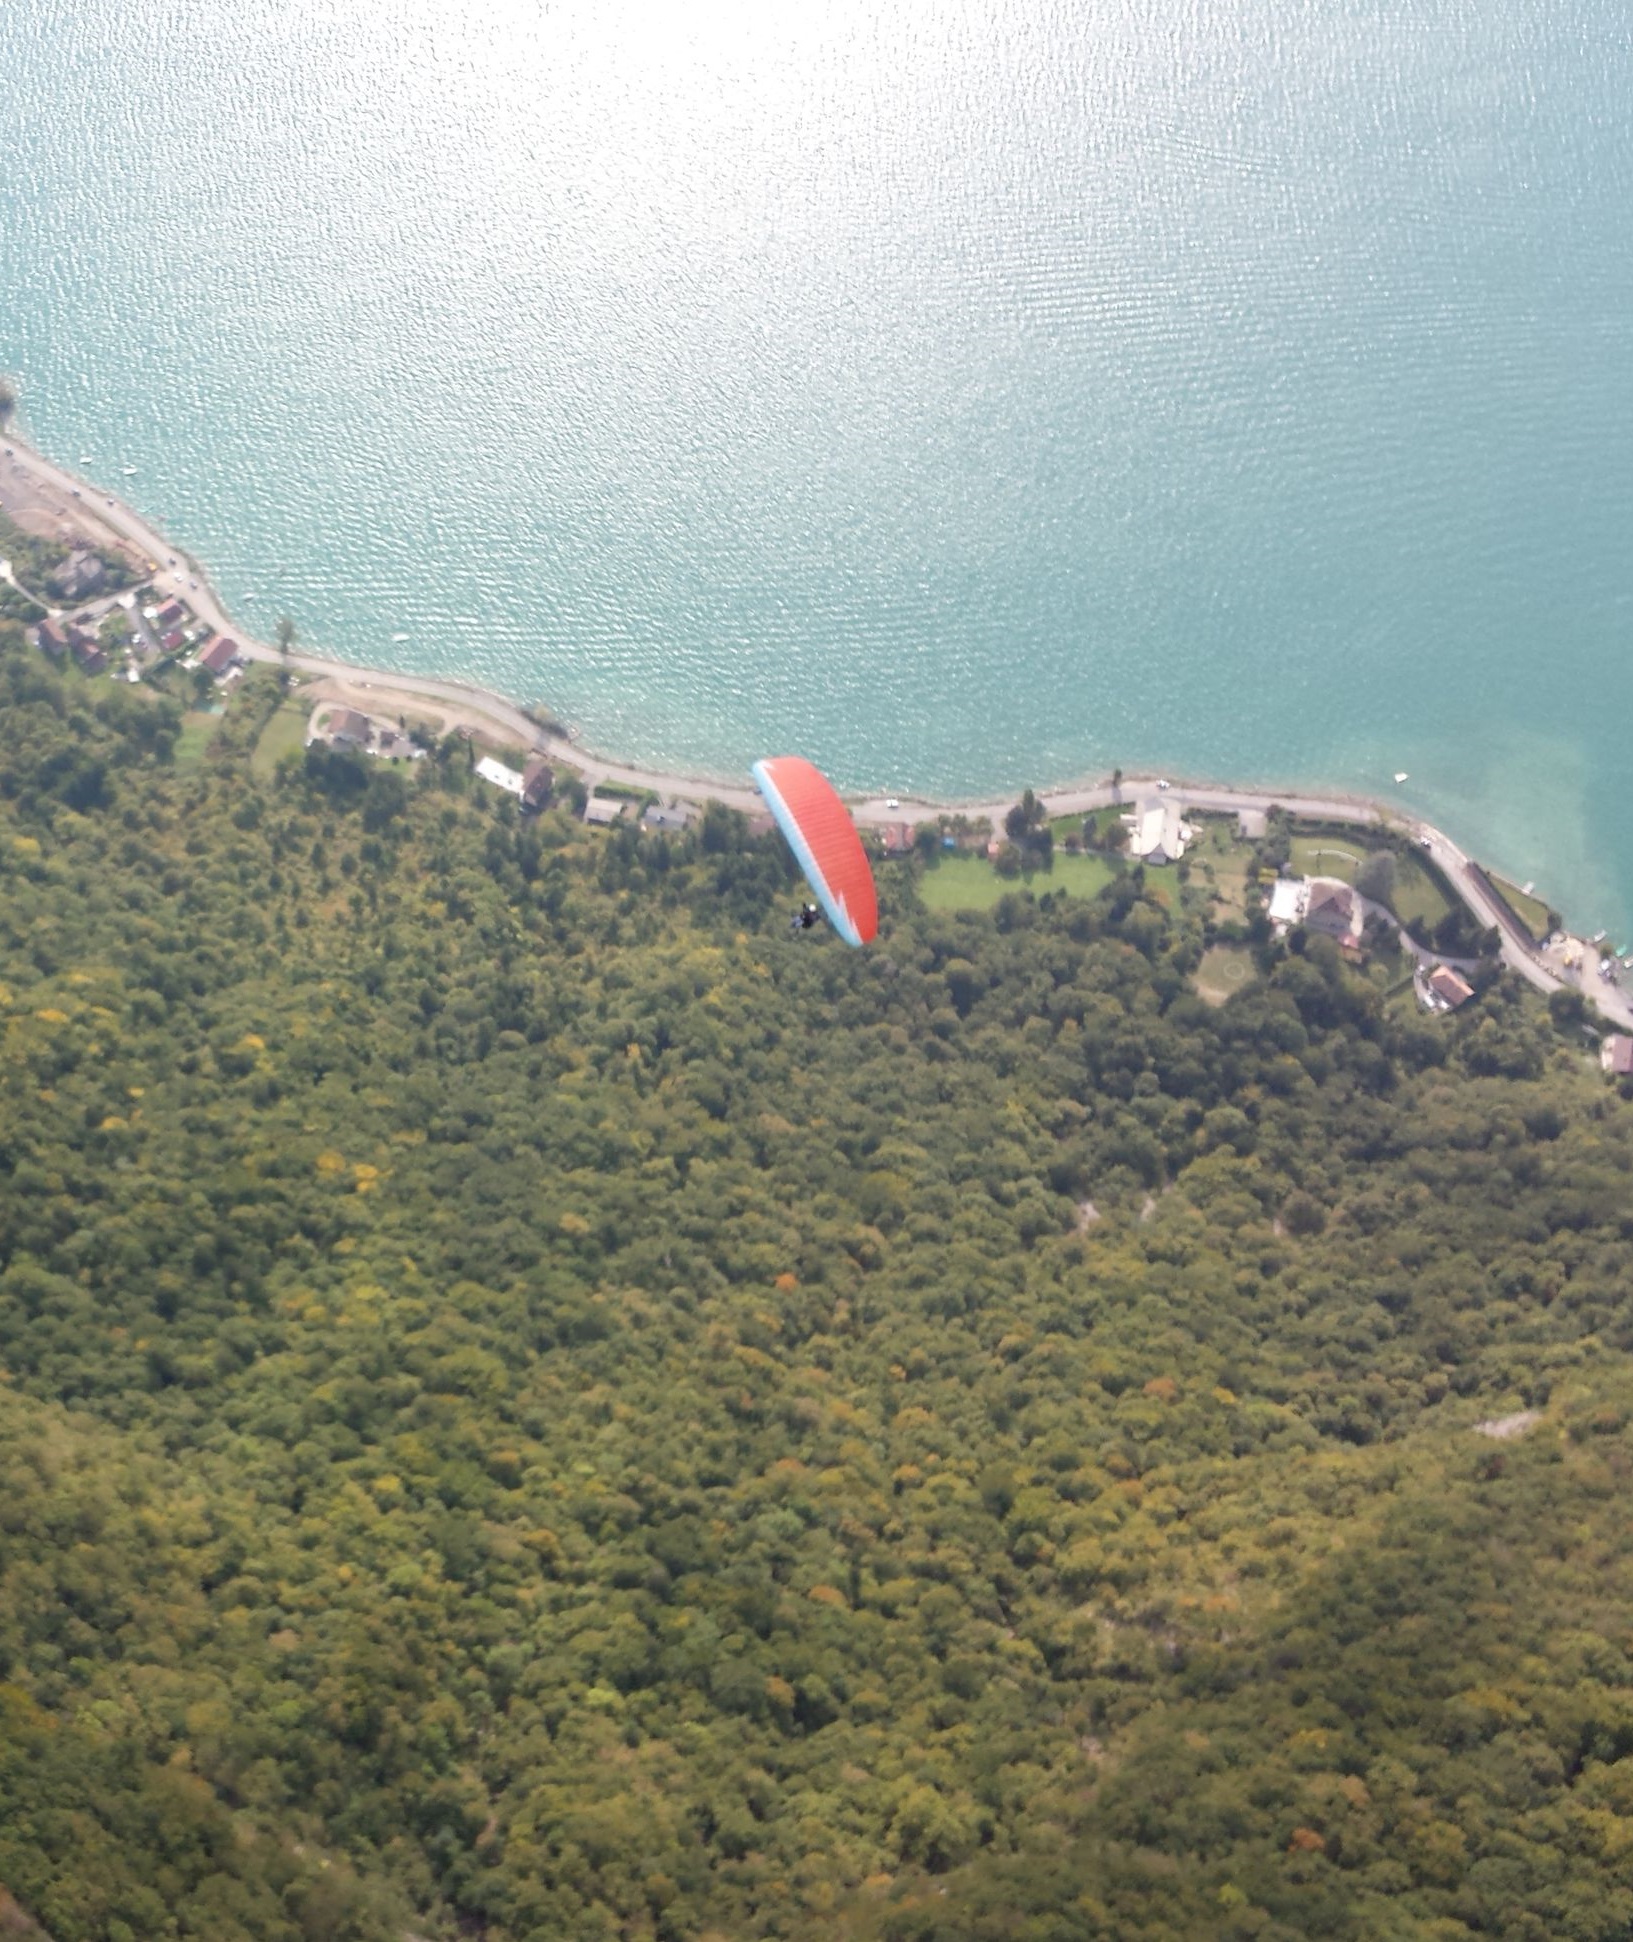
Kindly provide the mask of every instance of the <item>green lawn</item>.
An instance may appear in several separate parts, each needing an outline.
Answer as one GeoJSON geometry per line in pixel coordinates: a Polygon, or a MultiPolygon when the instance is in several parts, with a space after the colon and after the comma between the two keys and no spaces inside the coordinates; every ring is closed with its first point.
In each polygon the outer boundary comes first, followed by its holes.
{"type": "Polygon", "coordinates": [[[1186,818],[1195,834],[1187,852],[1194,865],[1205,861],[1216,866],[1233,863],[1243,864],[1249,852],[1247,846],[1240,844],[1234,835],[1234,825],[1219,818],[1194,816],[1186,818]]]}
{"type": "Polygon", "coordinates": [[[269,779],[274,775],[279,761],[287,754],[298,753],[304,748],[306,728],[311,712],[309,706],[294,702],[284,702],[270,718],[264,727],[251,757],[251,772],[260,779],[269,779]]]}
{"type": "Polygon", "coordinates": [[[1007,879],[1000,876],[985,856],[943,854],[939,862],[926,869],[920,880],[920,896],[925,907],[934,910],[991,910],[1008,891],[1026,889],[1039,896],[1049,892],[1091,897],[1112,878],[1112,868],[1102,857],[1087,855],[1071,856],[1056,852],[1053,869],[1007,879]]]}
{"type": "Polygon", "coordinates": [[[1065,891],[1075,896],[1092,897],[1111,881],[1114,874],[1112,866],[1104,857],[1092,854],[1066,855],[1056,852],[1052,872],[1034,876],[1030,886],[1040,894],[1045,890],[1065,891]]]}
{"type": "MultiPolygon", "coordinates": [[[[1296,876],[1326,876],[1352,883],[1369,850],[1359,834],[1352,841],[1330,835],[1294,836],[1288,872],[1296,876]]],[[[1440,887],[1413,854],[1395,854],[1393,910],[1403,924],[1420,917],[1431,929],[1446,915],[1450,907],[1440,887]]]]}
{"type": "Polygon", "coordinates": [[[1394,905],[1395,914],[1405,924],[1420,916],[1431,929],[1449,912],[1450,905],[1436,882],[1413,856],[1396,858],[1394,905]]]}
{"type": "Polygon", "coordinates": [[[1254,846],[1239,837],[1235,817],[1199,816],[1190,819],[1197,836],[1187,852],[1192,890],[1202,888],[1227,915],[1240,916],[1247,912],[1246,875],[1254,856],[1254,846]]]}
{"type": "Polygon", "coordinates": [[[1537,941],[1543,940],[1551,931],[1550,914],[1545,904],[1499,876],[1490,873],[1490,881],[1513,913],[1537,941]]]}
{"type": "Polygon", "coordinates": [[[1292,839],[1289,874],[1300,877],[1323,876],[1353,882],[1357,869],[1367,853],[1364,844],[1357,838],[1353,843],[1326,835],[1320,836],[1296,836],[1292,839]]]}
{"type": "Polygon", "coordinates": [[[1058,847],[1069,835],[1081,836],[1086,821],[1091,821],[1103,837],[1105,830],[1119,819],[1126,811],[1127,805],[1113,805],[1102,807],[1086,816],[1082,814],[1057,817],[1050,820],[1058,847]]]}
{"type": "Polygon", "coordinates": [[[178,771],[185,772],[200,767],[210,745],[219,731],[223,718],[221,714],[194,710],[185,714],[174,752],[174,766],[178,771]]]}
{"type": "Polygon", "coordinates": [[[1222,1005],[1236,991],[1244,987],[1254,977],[1254,966],[1250,953],[1242,946],[1216,945],[1205,952],[1197,968],[1196,983],[1198,994],[1210,1005],[1222,1005]]]}

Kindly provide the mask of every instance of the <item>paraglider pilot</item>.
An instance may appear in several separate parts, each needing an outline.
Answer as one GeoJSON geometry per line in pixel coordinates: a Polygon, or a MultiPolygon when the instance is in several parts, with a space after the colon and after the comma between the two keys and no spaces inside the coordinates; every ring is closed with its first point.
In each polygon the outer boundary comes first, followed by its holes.
{"type": "Polygon", "coordinates": [[[821,912],[815,904],[805,902],[791,919],[791,930],[797,934],[808,931],[821,921],[821,912]]]}

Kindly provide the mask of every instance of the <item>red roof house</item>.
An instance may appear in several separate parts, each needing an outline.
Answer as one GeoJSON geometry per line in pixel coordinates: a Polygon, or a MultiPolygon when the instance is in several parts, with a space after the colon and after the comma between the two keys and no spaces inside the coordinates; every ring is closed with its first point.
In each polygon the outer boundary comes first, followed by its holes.
{"type": "Polygon", "coordinates": [[[1473,988],[1464,978],[1448,966],[1438,965],[1428,975],[1427,982],[1429,989],[1450,1009],[1455,1009],[1473,997],[1473,988]]]}

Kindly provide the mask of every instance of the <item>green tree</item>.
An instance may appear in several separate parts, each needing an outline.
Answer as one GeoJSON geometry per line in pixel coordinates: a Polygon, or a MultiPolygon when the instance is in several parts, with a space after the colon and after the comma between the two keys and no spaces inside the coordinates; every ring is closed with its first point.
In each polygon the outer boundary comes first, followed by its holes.
{"type": "Polygon", "coordinates": [[[178,708],[145,688],[65,680],[0,623],[0,1881],[55,1934],[396,1935],[935,1938],[1619,1934],[1633,1917],[1633,1742],[1623,1459],[1632,1413],[1632,1113],[1514,978],[1443,1019],[1404,1010],[1318,937],[1213,1008],[1195,993],[1200,891],[1127,868],[1094,899],[1007,890],[991,914],[920,909],[911,872],[881,873],[882,937],[866,954],[786,938],[787,848],[723,807],[668,838],[588,829],[558,807],[522,823],[487,791],[325,752],[260,780],[250,757],[279,702],[275,670],[250,672],[203,766],[174,766],[178,708]]]}
{"type": "Polygon", "coordinates": [[[1375,850],[1366,855],[1356,873],[1354,886],[1364,896],[1386,907],[1392,907],[1396,881],[1396,863],[1393,854],[1387,850],[1375,850]]]}

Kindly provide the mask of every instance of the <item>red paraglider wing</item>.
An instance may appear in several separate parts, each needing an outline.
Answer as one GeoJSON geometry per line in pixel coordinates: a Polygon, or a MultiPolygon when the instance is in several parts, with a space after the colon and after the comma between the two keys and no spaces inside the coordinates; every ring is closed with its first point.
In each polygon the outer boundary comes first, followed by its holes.
{"type": "Polygon", "coordinates": [[[768,804],[837,933],[855,948],[870,942],[878,932],[877,898],[870,865],[850,816],[830,783],[809,761],[792,755],[756,761],[752,771],[768,804]]]}

